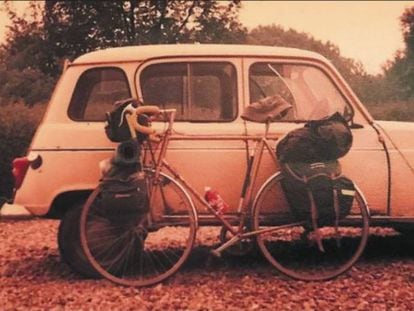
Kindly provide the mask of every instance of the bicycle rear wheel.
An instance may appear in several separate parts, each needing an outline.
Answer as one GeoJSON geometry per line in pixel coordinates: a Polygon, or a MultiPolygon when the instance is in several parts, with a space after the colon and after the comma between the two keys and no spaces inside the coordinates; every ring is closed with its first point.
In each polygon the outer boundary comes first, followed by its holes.
{"type": "Polygon", "coordinates": [[[99,187],[91,194],[82,211],[80,226],[81,243],[86,257],[99,274],[113,282],[128,286],[148,286],[159,282],[167,278],[177,271],[187,258],[194,244],[197,226],[196,212],[192,201],[182,186],[169,176],[161,174],[155,182],[153,173],[149,171],[147,177],[149,187],[150,205],[150,212],[143,215],[133,215],[129,214],[114,218],[113,213],[107,212],[108,208],[102,205],[101,194],[99,187]]]}
{"type": "Polygon", "coordinates": [[[361,192],[357,189],[350,214],[341,220],[337,228],[333,220],[320,228],[321,239],[324,251],[320,250],[315,240],[315,234],[310,221],[297,221],[290,211],[280,183],[283,177],[280,173],[276,173],[267,180],[259,190],[253,205],[253,231],[263,231],[257,235],[256,240],[259,247],[264,255],[273,266],[286,275],[295,279],[310,281],[319,281],[331,279],[348,270],[360,257],[365,247],[369,233],[369,215],[367,205],[361,192]]]}

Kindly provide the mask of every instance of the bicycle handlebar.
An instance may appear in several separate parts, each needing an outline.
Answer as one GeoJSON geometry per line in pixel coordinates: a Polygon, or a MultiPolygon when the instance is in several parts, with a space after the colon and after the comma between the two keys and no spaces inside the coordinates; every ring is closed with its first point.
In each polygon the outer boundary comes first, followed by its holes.
{"type": "MultiPolygon", "coordinates": [[[[153,115],[157,115],[160,113],[160,109],[156,106],[141,106],[136,108],[135,113],[137,117],[142,114],[153,115]]],[[[156,132],[155,131],[150,124],[149,126],[140,125],[137,120],[139,118],[131,118],[134,120],[133,125],[135,130],[138,132],[148,135],[154,134],[156,132]]]]}
{"type": "Polygon", "coordinates": [[[165,115],[169,115],[169,127],[170,129],[174,120],[176,109],[161,109],[157,106],[153,105],[148,105],[144,106],[140,106],[135,109],[135,111],[131,111],[133,115],[127,120],[134,131],[149,135],[149,139],[152,141],[159,141],[159,138],[155,135],[156,133],[155,129],[153,129],[151,125],[145,126],[138,123],[138,119],[139,115],[143,115],[144,114],[154,116],[165,115]]]}

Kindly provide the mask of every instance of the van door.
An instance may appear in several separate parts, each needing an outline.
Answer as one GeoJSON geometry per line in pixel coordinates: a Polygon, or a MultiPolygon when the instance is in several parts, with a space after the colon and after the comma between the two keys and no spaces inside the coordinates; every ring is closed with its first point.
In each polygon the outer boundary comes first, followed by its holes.
{"type": "MultiPolygon", "coordinates": [[[[385,151],[374,128],[370,125],[362,110],[357,108],[360,104],[343,80],[333,68],[318,61],[307,60],[246,58],[243,65],[245,69],[244,76],[245,90],[244,97],[247,104],[257,101],[268,96],[279,95],[292,105],[290,111],[278,122],[274,122],[271,126],[271,132],[280,138],[293,129],[303,126],[306,121],[324,118],[338,111],[346,117],[351,118],[359,125],[352,129],[354,140],[352,149],[341,161],[343,168],[343,173],[353,179],[366,196],[372,210],[375,214],[387,214],[388,171],[385,151]]],[[[263,131],[263,125],[247,122],[248,134],[257,134],[263,131]]]]}
{"type": "MultiPolygon", "coordinates": [[[[241,62],[239,58],[187,58],[178,58],[159,59],[146,62],[138,68],[135,79],[137,90],[140,100],[146,104],[156,105],[163,109],[172,108],[177,109],[174,131],[177,136],[184,136],[183,140],[171,141],[166,158],[179,172],[183,177],[202,194],[206,185],[218,190],[223,198],[231,205],[235,211],[246,165],[245,144],[238,137],[244,133],[243,123],[239,117],[242,94],[239,85],[243,82],[240,74],[241,62]],[[225,136],[227,139],[220,139],[219,136],[225,136]]],[[[160,133],[165,128],[163,123],[156,123],[155,126],[160,133]]],[[[198,205],[199,212],[206,211],[198,205]]]]}

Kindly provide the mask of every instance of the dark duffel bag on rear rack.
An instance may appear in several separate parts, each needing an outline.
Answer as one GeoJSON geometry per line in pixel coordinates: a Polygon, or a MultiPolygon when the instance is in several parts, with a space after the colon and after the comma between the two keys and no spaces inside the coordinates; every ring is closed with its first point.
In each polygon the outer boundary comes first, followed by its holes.
{"type": "Polygon", "coordinates": [[[304,127],[296,129],[290,132],[277,144],[276,151],[277,158],[282,162],[303,162],[310,163],[317,162],[332,161],[344,156],[351,148],[353,140],[352,133],[344,118],[338,112],[329,117],[321,120],[316,120],[307,122],[304,127]]]}

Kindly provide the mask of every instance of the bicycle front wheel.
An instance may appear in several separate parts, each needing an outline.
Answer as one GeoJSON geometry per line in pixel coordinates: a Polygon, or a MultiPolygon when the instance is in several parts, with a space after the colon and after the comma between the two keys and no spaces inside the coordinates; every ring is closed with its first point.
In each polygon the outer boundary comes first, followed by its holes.
{"type": "Polygon", "coordinates": [[[150,199],[150,210],[147,214],[139,215],[119,215],[115,218],[111,209],[115,207],[103,206],[99,187],[91,194],[82,211],[80,223],[80,232],[82,248],[88,260],[97,272],[109,280],[122,285],[131,286],[148,286],[162,281],[177,271],[189,255],[195,240],[197,225],[196,212],[193,203],[188,194],[179,183],[169,176],[161,174],[156,181],[152,171],[146,173],[150,199]]]}
{"type": "Polygon", "coordinates": [[[262,252],[269,262],[282,273],[295,279],[309,281],[319,281],[331,279],[348,270],[360,257],[365,247],[369,233],[369,215],[367,205],[362,194],[357,188],[350,214],[340,220],[338,227],[333,219],[331,223],[326,223],[318,229],[323,249],[319,247],[310,221],[298,221],[290,210],[281,186],[281,181],[283,177],[280,172],[269,178],[259,190],[253,205],[253,230],[258,232],[256,237],[257,243],[262,252]]]}

